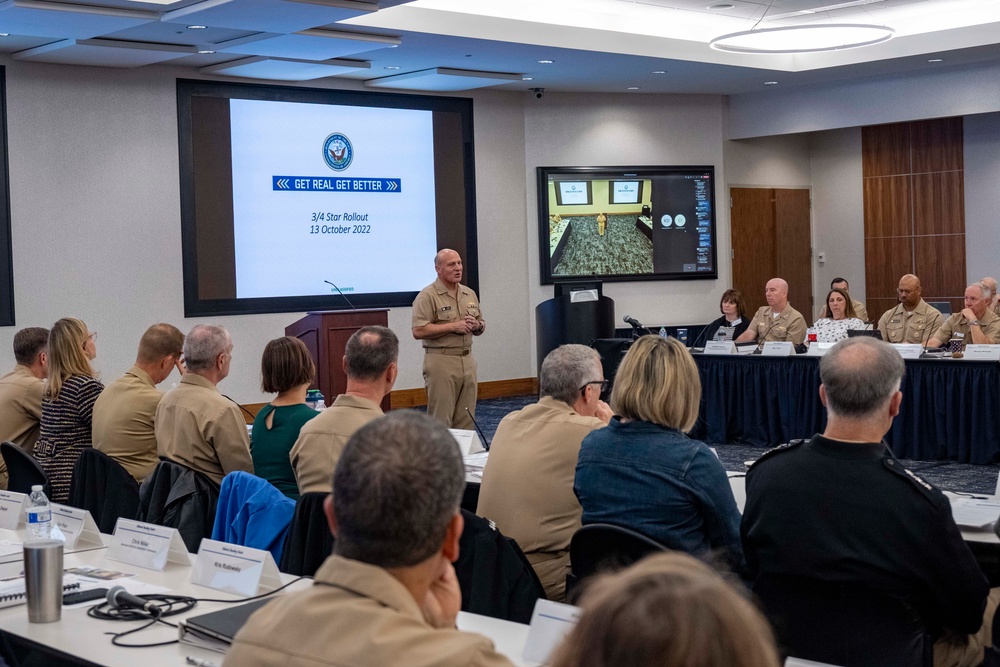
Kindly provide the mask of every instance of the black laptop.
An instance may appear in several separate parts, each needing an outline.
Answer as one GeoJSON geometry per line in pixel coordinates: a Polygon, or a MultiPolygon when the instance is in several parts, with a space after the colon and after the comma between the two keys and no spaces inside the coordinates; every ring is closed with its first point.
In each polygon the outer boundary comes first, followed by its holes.
{"type": "Polygon", "coordinates": [[[847,330],[848,337],[855,337],[864,336],[873,337],[879,340],[883,340],[880,331],[877,329],[864,329],[860,330],[847,330]]]}
{"type": "Polygon", "coordinates": [[[245,604],[225,608],[221,610],[185,619],[183,623],[188,631],[230,644],[235,636],[252,614],[275,598],[266,598],[245,604]]]}

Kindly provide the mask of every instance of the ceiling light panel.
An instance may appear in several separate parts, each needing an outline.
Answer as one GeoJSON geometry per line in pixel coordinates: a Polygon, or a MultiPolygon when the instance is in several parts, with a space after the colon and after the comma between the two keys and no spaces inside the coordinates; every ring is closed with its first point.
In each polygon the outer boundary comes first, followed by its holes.
{"type": "Polygon", "coordinates": [[[86,40],[62,40],[12,54],[14,60],[45,63],[127,68],[131,68],[173,60],[190,55],[197,50],[193,47],[158,44],[149,44],[103,39],[90,39],[86,40]]]}
{"type": "Polygon", "coordinates": [[[370,63],[359,61],[333,60],[322,63],[287,59],[259,57],[251,57],[200,68],[200,72],[256,79],[269,79],[285,81],[303,81],[335,76],[370,68],[370,63]]]}
{"type": "Polygon", "coordinates": [[[181,23],[185,25],[200,24],[217,27],[280,33],[292,33],[368,14],[378,10],[378,4],[351,0],[313,0],[306,2],[290,0],[206,0],[199,3],[164,13],[161,20],[172,23],[181,23]]]}
{"type": "Polygon", "coordinates": [[[159,16],[155,11],[122,9],[63,3],[44,2],[37,0],[5,0],[0,3],[0,23],[3,27],[4,32],[42,37],[85,39],[123,30],[156,20],[159,16]]]}
{"type": "Polygon", "coordinates": [[[434,91],[440,92],[453,91],[462,91],[501,85],[515,81],[519,82],[523,80],[521,74],[463,70],[447,68],[432,68],[425,70],[395,75],[365,81],[364,85],[368,87],[401,90],[434,91]]]}
{"type": "Polygon", "coordinates": [[[298,34],[282,35],[232,46],[222,46],[218,50],[230,53],[318,61],[368,52],[399,44],[401,39],[393,37],[386,37],[341,31],[309,30],[298,34]]]}

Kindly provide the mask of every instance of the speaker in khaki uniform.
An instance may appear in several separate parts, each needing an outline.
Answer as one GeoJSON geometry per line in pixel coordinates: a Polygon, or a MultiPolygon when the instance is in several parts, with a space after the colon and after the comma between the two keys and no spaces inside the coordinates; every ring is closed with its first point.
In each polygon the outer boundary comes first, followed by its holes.
{"type": "Polygon", "coordinates": [[[471,288],[460,284],[463,273],[462,259],[455,250],[443,249],[435,257],[435,268],[438,278],[419,293],[413,304],[412,331],[414,338],[422,341],[425,352],[423,371],[428,399],[428,414],[452,428],[472,429],[477,395],[477,365],[472,353],[472,339],[486,331],[477,296],[471,288]]]}

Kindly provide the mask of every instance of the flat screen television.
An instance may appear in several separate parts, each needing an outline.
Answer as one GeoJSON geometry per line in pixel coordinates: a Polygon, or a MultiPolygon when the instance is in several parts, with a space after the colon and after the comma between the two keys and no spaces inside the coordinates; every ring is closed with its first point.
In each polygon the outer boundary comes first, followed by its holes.
{"type": "Polygon", "coordinates": [[[185,316],[409,306],[418,292],[436,278],[432,258],[441,247],[457,250],[465,263],[463,282],[478,290],[472,103],[471,99],[180,80],[177,85],[179,130],[185,316]]]}
{"type": "Polygon", "coordinates": [[[717,279],[715,188],[715,166],[576,167],[541,167],[537,168],[541,278],[542,285],[567,280],[589,279],[606,281],[717,279]]]}

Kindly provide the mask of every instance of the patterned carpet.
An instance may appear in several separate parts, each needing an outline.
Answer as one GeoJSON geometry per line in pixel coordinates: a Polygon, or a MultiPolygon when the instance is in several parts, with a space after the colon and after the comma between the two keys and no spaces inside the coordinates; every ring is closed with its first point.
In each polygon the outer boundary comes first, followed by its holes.
{"type": "MultiPolygon", "coordinates": [[[[934,485],[947,490],[979,494],[993,494],[996,488],[1000,467],[993,465],[980,465],[964,464],[947,461],[921,461],[903,459],[904,465],[934,485]]],[[[480,400],[477,405],[476,417],[488,440],[492,439],[500,420],[507,414],[537,400],[536,396],[520,396],[498,399],[480,400]]],[[[745,462],[755,460],[767,449],[735,443],[726,444],[708,443],[716,449],[722,463],[728,471],[746,472],[745,462]]]]}
{"type": "Polygon", "coordinates": [[[604,236],[599,236],[596,216],[578,216],[563,218],[570,221],[571,234],[562,257],[553,271],[553,275],[598,275],[648,273],[653,273],[652,242],[636,226],[636,214],[624,215],[609,215],[604,236]]]}

